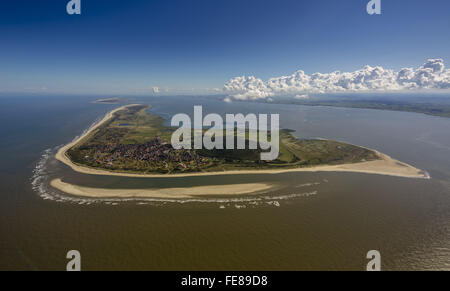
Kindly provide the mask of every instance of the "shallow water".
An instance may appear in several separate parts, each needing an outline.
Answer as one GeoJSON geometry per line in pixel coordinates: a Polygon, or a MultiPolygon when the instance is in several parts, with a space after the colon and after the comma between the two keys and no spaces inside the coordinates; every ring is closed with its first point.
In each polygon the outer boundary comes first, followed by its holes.
{"type": "Polygon", "coordinates": [[[192,114],[193,105],[203,105],[204,113],[279,113],[282,128],[296,129],[295,135],[302,138],[319,137],[340,140],[376,149],[430,173],[432,179],[426,180],[351,173],[289,173],[273,175],[242,175],[207,177],[162,178],[152,179],[92,176],[75,173],[54,159],[53,155],[58,146],[68,142],[117,105],[89,103],[96,98],[74,97],[17,97],[0,97],[0,120],[3,125],[0,148],[3,161],[0,165],[1,220],[0,225],[0,269],[65,269],[67,250],[75,249],[82,253],[82,269],[139,269],[154,270],[193,269],[197,270],[248,269],[268,270],[365,269],[367,251],[374,249],[381,251],[383,269],[450,269],[450,119],[410,113],[354,109],[244,103],[226,103],[208,98],[173,97],[147,98],[133,98],[132,103],[143,102],[153,105],[151,111],[169,119],[173,114],[184,112],[192,114]],[[103,187],[174,187],[266,181],[280,186],[274,190],[257,196],[201,198],[188,200],[132,199],[82,199],[65,195],[47,186],[52,177],[61,177],[66,181],[88,186],[103,187]]]}

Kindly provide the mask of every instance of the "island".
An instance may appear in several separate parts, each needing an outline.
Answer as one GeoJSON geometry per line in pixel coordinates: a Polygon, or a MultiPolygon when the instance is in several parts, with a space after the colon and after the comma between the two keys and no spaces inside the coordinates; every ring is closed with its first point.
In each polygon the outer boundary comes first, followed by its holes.
{"type": "MultiPolygon", "coordinates": [[[[342,142],[323,139],[298,139],[287,129],[280,130],[280,153],[277,159],[272,161],[260,161],[261,149],[239,150],[174,149],[170,141],[174,128],[164,125],[164,119],[158,115],[148,113],[150,105],[130,104],[111,111],[98,123],[76,140],[60,148],[55,158],[78,172],[87,174],[134,177],[181,177],[206,175],[273,174],[307,171],[312,172],[332,171],[341,172],[356,172],[387,175],[411,178],[429,178],[427,173],[412,166],[394,159],[375,150],[342,142]]],[[[99,189],[83,187],[68,184],[56,178],[52,183],[54,187],[71,194],[100,197],[107,195],[126,197],[154,197],[164,195],[170,197],[184,198],[193,195],[228,193],[237,195],[266,190],[271,186],[264,183],[254,184],[225,185],[214,187],[193,187],[197,189],[186,189],[176,188],[163,191],[147,190],[109,190],[103,192],[99,189]]]]}
{"type": "Polygon", "coordinates": [[[104,98],[98,99],[94,101],[93,102],[93,103],[106,104],[115,104],[126,103],[127,101],[127,99],[124,99],[120,97],[112,97],[110,98],[104,98]]]}

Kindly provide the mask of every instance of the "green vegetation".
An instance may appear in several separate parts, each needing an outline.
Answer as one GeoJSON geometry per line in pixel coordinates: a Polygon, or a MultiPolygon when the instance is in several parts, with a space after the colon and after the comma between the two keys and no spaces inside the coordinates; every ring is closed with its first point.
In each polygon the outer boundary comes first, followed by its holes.
{"type": "Polygon", "coordinates": [[[316,165],[352,163],[378,159],[377,154],[370,150],[341,142],[326,140],[299,140],[294,137],[291,130],[280,130],[280,154],[277,160],[271,161],[260,161],[261,149],[248,150],[205,150],[174,150],[170,144],[171,135],[175,129],[164,125],[162,117],[147,113],[149,106],[135,105],[116,112],[112,118],[97,128],[67,152],[70,159],[78,164],[90,167],[125,172],[154,173],[196,172],[203,171],[218,171],[242,169],[273,169],[307,167],[316,165]]]}

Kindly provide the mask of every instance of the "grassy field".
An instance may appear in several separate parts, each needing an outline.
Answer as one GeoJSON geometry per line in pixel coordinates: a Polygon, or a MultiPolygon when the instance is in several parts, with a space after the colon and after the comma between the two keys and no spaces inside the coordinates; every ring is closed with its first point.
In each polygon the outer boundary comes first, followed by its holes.
{"type": "Polygon", "coordinates": [[[205,150],[174,150],[170,144],[171,135],[175,128],[164,126],[162,117],[148,113],[149,106],[137,105],[116,112],[111,119],[98,128],[66,152],[73,162],[90,167],[127,172],[154,173],[169,173],[234,170],[241,169],[269,169],[305,167],[323,165],[353,163],[378,159],[378,157],[373,151],[353,145],[335,141],[325,140],[300,140],[294,137],[291,130],[280,130],[280,154],[277,160],[271,161],[264,161],[260,160],[261,149],[231,150],[205,150]]]}

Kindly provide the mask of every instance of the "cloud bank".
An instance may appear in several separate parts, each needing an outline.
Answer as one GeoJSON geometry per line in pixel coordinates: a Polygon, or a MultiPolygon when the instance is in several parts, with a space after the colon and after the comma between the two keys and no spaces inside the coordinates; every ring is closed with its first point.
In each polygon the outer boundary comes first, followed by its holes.
{"type": "Polygon", "coordinates": [[[398,91],[428,89],[438,90],[445,89],[450,89],[450,70],[445,68],[443,59],[430,59],[417,69],[409,68],[403,68],[397,72],[378,66],[374,67],[366,66],[363,69],[352,72],[342,72],[338,71],[324,74],[318,73],[307,75],[304,71],[300,70],[291,75],[272,78],[265,82],[262,80],[253,76],[244,77],[246,76],[231,78],[224,86],[224,91],[231,95],[226,98],[228,102],[232,100],[249,100],[268,99],[272,96],[283,95],[301,96],[306,99],[309,93],[365,92],[378,91],[398,91]]]}

